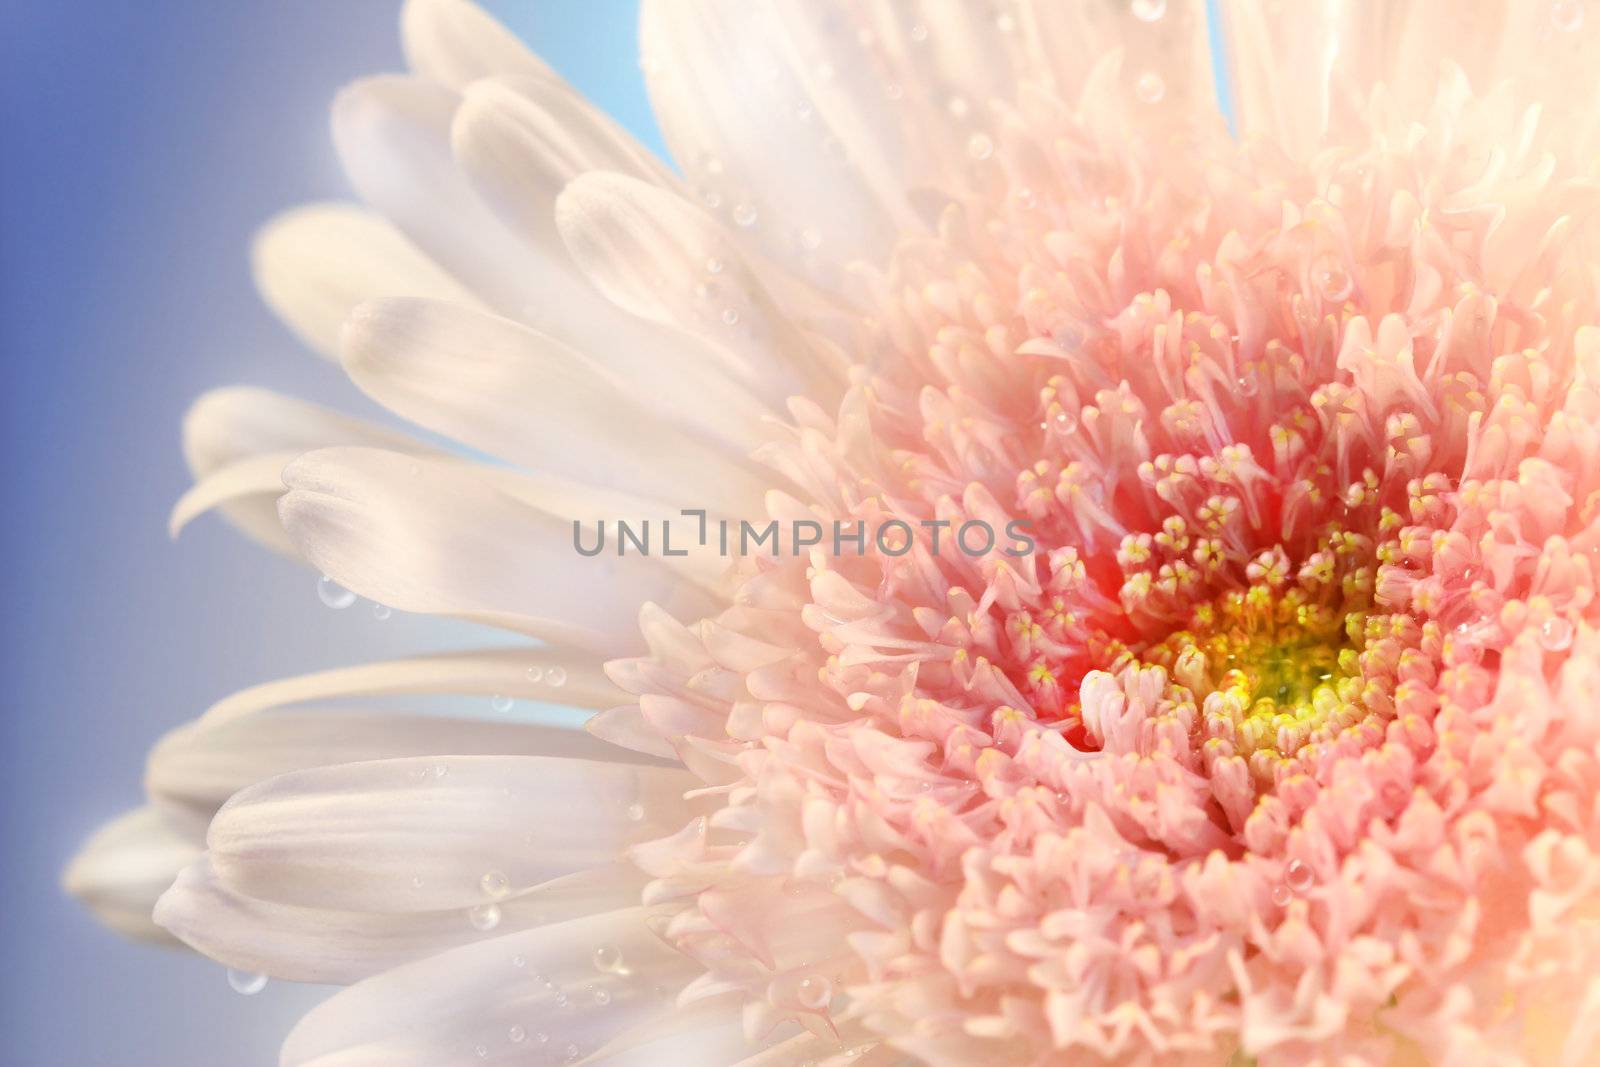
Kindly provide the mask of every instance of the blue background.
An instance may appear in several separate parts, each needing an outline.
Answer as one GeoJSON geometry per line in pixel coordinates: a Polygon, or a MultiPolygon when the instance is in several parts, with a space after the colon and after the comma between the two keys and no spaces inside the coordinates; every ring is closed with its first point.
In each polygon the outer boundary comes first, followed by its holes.
{"type": "MultiPolygon", "coordinates": [[[[183,409],[207,387],[238,382],[265,385],[381,418],[336,369],[304,351],[255,299],[246,255],[252,230],[276,212],[304,200],[348,195],[327,137],[327,102],[352,77],[400,68],[396,4],[366,0],[78,5],[54,0],[13,0],[0,6],[0,346],[4,362],[4,583],[0,590],[3,769],[0,773],[0,960],[0,1061],[8,1065],[270,1065],[291,1021],[323,992],[275,983],[253,998],[231,992],[219,967],[189,954],[126,943],[100,928],[56,887],[59,869],[98,822],[139,803],[143,753],[159,735],[233,689],[276,676],[434,645],[438,630],[422,619],[375,620],[365,604],[338,613],[321,606],[308,573],[251,546],[215,519],[202,520],[175,545],[164,535],[167,510],[187,485],[177,434],[183,409]]],[[[638,71],[632,0],[529,3],[490,5],[582,90],[654,146],[657,142],[638,71]]]]}

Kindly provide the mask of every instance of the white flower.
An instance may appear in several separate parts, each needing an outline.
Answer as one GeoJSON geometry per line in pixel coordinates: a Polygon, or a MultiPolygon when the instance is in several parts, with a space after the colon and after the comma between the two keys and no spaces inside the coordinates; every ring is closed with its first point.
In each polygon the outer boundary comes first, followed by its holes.
{"type": "Polygon", "coordinates": [[[260,289],[285,321],[378,401],[458,451],[255,390],[204,397],[184,427],[197,484],[174,509],[174,529],[212,507],[345,588],[397,609],[480,621],[540,642],[329,671],[236,693],[160,742],[149,757],[149,804],[93,838],[67,874],[68,886],[120,930],[181,941],[244,973],[350,985],[301,1021],[282,1051],[285,1067],[531,1063],[776,1065],[1223,1064],[1510,1064],[1590,1062],[1600,945],[1584,923],[1600,883],[1596,598],[1600,548],[1600,333],[1595,332],[1593,127],[1580,4],[1525,17],[1513,5],[1229,5],[1245,143],[1228,138],[1214,104],[1204,3],[646,0],[643,67],[682,177],[658,163],[465,0],[411,0],[402,21],[413,74],[358,82],[334,106],[337,149],[365,206],[309,206],[269,225],[255,249],[260,289]],[[684,554],[577,555],[572,523],[679,518],[685,508],[707,521],[900,522],[906,543],[752,555],[730,566],[714,532],[684,554]],[[515,699],[593,708],[583,735],[506,718],[515,699]],[[476,719],[373,708],[441,693],[481,700],[476,719]],[[1026,553],[961,541],[972,525],[1030,531],[1026,553]]]}

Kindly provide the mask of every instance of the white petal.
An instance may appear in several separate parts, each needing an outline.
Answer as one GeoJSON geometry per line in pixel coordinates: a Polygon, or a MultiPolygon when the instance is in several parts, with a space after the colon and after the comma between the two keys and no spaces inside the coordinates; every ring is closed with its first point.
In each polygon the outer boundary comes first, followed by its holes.
{"type": "Polygon", "coordinates": [[[694,185],[717,202],[724,217],[740,225],[753,246],[817,279],[837,285],[843,280],[834,265],[856,258],[883,260],[898,234],[917,226],[902,193],[893,155],[879,149],[881,125],[849,103],[848,96],[830,90],[762,3],[718,3],[713,0],[647,0],[641,8],[640,41],[652,102],[668,143],[694,185]]]}
{"type": "Polygon", "coordinates": [[[424,426],[537,471],[561,471],[561,476],[603,488],[709,507],[722,513],[749,514],[757,505],[760,483],[743,465],[744,453],[697,441],[656,416],[647,406],[661,394],[677,397],[678,410],[701,409],[728,414],[731,440],[754,440],[763,410],[723,378],[694,374],[695,368],[660,367],[655,382],[630,381],[563,345],[507,319],[445,303],[415,300],[387,300],[364,305],[346,326],[344,363],[356,384],[391,409],[424,426]]]}
{"type": "MultiPolygon", "coordinates": [[[[578,730],[510,721],[488,722],[453,717],[338,708],[314,708],[264,712],[224,721],[202,720],[168,733],[150,753],[144,785],[152,801],[202,835],[212,815],[230,796],[253,783],[294,770],[359,761],[433,755],[542,755],[592,759],[627,758],[624,754],[578,730]]],[[[513,693],[528,686],[524,684],[505,687],[513,693]]],[[[536,695],[548,700],[549,692],[536,695]]]]}
{"type": "Polygon", "coordinates": [[[300,907],[256,899],[236,892],[220,881],[204,856],[185,869],[155,905],[155,921],[181,941],[210,958],[237,969],[295,981],[347,984],[450,948],[568,919],[634,906],[639,898],[642,879],[626,866],[582,872],[498,901],[498,922],[487,931],[465,919],[461,910],[382,914],[300,907]]]}
{"type": "Polygon", "coordinates": [[[698,783],[683,770],[546,757],[449,756],[358,763],[293,772],[249,787],[232,798],[214,817],[207,838],[213,868],[229,887],[250,896],[309,907],[396,913],[470,907],[484,903],[483,877],[500,871],[514,892],[582,870],[618,863],[624,848],[681,826],[689,811],[681,795],[698,783]]]}
{"type": "Polygon", "coordinates": [[[347,588],[401,610],[464,616],[597,649],[616,649],[631,644],[631,620],[641,600],[661,598],[685,606],[689,616],[709,614],[714,603],[652,558],[601,556],[588,559],[576,555],[571,524],[528,507],[475,476],[467,465],[415,459],[370,449],[328,449],[304,455],[284,472],[288,492],[278,504],[284,527],[304,557],[347,588]]]}
{"type": "Polygon", "coordinates": [[[1450,0],[1394,0],[1381,4],[1300,4],[1266,5],[1225,0],[1221,4],[1236,89],[1241,134],[1269,137],[1296,152],[1316,148],[1320,134],[1365,108],[1373,87],[1382,83],[1397,115],[1423,120],[1449,70],[1460,70],[1477,93],[1486,94],[1507,79],[1513,83],[1523,106],[1540,105],[1540,124],[1567,150],[1580,157],[1593,140],[1600,117],[1591,104],[1597,83],[1592,55],[1596,20],[1582,18],[1581,5],[1530,5],[1510,0],[1490,0],[1465,6],[1450,0]],[[1561,30],[1559,8],[1578,9],[1580,25],[1561,30]]]}
{"type": "Polygon", "coordinates": [[[542,79],[488,79],[466,87],[452,127],[452,142],[456,157],[482,193],[512,228],[538,243],[554,235],[553,201],[566,183],[586,171],[603,170],[625,174],[666,187],[675,187],[678,181],[648,150],[564,83],[542,79]]]}
{"type": "Polygon", "coordinates": [[[156,900],[181,870],[202,852],[198,837],[181,834],[158,811],[145,806],[127,813],[101,827],[79,850],[62,875],[62,887],[91,909],[101,921],[124,935],[145,940],[169,942],[173,939],[150,918],[156,900]]]}
{"type": "Polygon", "coordinates": [[[838,391],[836,368],[828,368],[776,306],[734,243],[716,222],[672,192],[624,175],[596,172],[581,176],[567,187],[557,201],[557,221],[566,244],[584,273],[616,304],[641,317],[677,326],[730,353],[730,368],[774,405],[811,386],[838,391]],[[708,274],[708,264],[719,265],[716,274],[708,274]]]}
{"type": "Polygon", "coordinates": [[[559,1063],[574,1048],[574,1060],[612,1041],[617,1035],[673,1010],[658,986],[673,990],[688,976],[688,960],[660,943],[648,930],[642,909],[579,919],[457,949],[371,978],[337,994],[305,1016],[286,1041],[280,1060],[282,1067],[455,1067],[459,1065],[536,1063],[542,1054],[559,1063]],[[596,968],[595,954],[602,947],[616,950],[627,973],[596,968]]]}
{"type": "Polygon", "coordinates": [[[173,535],[202,510],[220,505],[225,516],[255,541],[291,556],[295,553],[278,520],[275,502],[282,492],[281,471],[288,458],[313,448],[336,444],[367,444],[409,451],[425,451],[424,446],[404,436],[288,396],[253,387],[229,387],[209,391],[194,402],[183,419],[183,453],[198,483],[175,507],[170,526],[173,535]]]}
{"type": "Polygon", "coordinates": [[[380,76],[359,81],[341,91],[333,106],[333,135],[343,167],[361,198],[381,211],[428,257],[491,306],[503,312],[536,320],[558,274],[547,259],[508,231],[484,203],[457,166],[449,144],[449,129],[459,98],[455,91],[438,84],[400,76],[380,76]]]}
{"type": "Polygon", "coordinates": [[[321,702],[352,697],[376,697],[415,694],[502,694],[523,699],[545,699],[582,707],[604,707],[613,703],[615,690],[600,670],[600,656],[558,646],[464,651],[343,667],[266,683],[236,692],[211,707],[199,722],[214,726],[269,709],[313,701],[321,702]],[[566,677],[557,691],[545,681],[544,668],[559,667],[566,677]],[[542,668],[538,681],[526,674],[530,665],[542,668]]]}
{"type": "Polygon", "coordinates": [[[476,5],[464,0],[406,0],[401,17],[402,42],[408,63],[415,72],[457,89],[479,78],[500,74],[553,78],[554,74],[512,34],[476,5]]]}
{"type": "Polygon", "coordinates": [[[258,232],[252,248],[252,265],[258,289],[266,303],[313,350],[336,361],[341,327],[350,310],[366,300],[384,296],[424,296],[470,304],[475,302],[467,290],[443,272],[382,217],[352,204],[327,203],[304,205],[276,217],[258,232]]]}

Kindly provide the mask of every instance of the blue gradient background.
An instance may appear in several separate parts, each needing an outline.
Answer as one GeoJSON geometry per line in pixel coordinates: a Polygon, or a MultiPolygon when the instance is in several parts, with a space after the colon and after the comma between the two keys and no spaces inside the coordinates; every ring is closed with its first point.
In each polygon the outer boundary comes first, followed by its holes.
{"type": "MultiPolygon", "coordinates": [[[[0,1061],[8,1065],[271,1065],[288,1025],[323,992],[276,983],[254,998],[232,993],[219,966],[184,953],[125,943],[97,926],[57,889],[58,871],[97,823],[139,803],[143,753],[158,736],[233,689],[276,676],[434,645],[439,630],[420,618],[375,620],[365,605],[334,613],[318,603],[310,574],[252,547],[215,519],[202,520],[175,545],[164,534],[167,509],[187,485],[177,433],[184,408],[207,387],[238,382],[265,385],[382,418],[334,369],[303,350],[257,301],[247,274],[250,233],[273,213],[304,200],[348,195],[327,137],[326,104],[346,80],[401,67],[395,4],[370,0],[75,5],[54,0],[13,0],[0,6],[0,348],[4,361],[4,583],[0,605],[4,749],[0,817],[4,977],[0,977],[0,1061]]],[[[489,4],[576,85],[651,144],[659,145],[637,72],[633,0],[489,4]]]]}

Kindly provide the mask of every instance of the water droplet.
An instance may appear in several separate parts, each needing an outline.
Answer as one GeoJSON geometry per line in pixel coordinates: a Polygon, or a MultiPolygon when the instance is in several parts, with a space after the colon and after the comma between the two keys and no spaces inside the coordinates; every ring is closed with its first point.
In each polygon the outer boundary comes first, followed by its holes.
{"type": "Polygon", "coordinates": [[[560,687],[564,685],[567,680],[567,672],[563,667],[555,666],[548,669],[546,673],[545,679],[548,684],[553,687],[560,687]]]}
{"type": "Polygon", "coordinates": [[[543,665],[534,665],[527,668],[526,675],[529,680],[534,683],[538,683],[543,679],[545,671],[543,665]]]}
{"type": "Polygon", "coordinates": [[[502,871],[492,870],[485,873],[480,880],[480,886],[485,894],[493,898],[502,898],[510,892],[511,884],[509,877],[502,871]]]}
{"type": "Polygon", "coordinates": [[[527,959],[524,955],[518,954],[512,958],[512,965],[517,968],[521,969],[526,967],[527,959]]]}
{"type": "Polygon", "coordinates": [[[1539,643],[1548,651],[1557,652],[1566,650],[1571,646],[1574,634],[1573,624],[1563,616],[1552,616],[1544,621],[1539,628],[1539,643]]]}
{"type": "Polygon", "coordinates": [[[832,985],[828,979],[815,976],[808,976],[799,982],[796,993],[799,1003],[807,1009],[816,1010],[826,1007],[832,1000],[832,985]]]}
{"type": "Polygon", "coordinates": [[[722,322],[726,325],[731,327],[738,324],[740,317],[738,311],[730,307],[724,309],[721,313],[720,317],[722,322]]]}
{"type": "Polygon", "coordinates": [[[540,1045],[548,1044],[550,1038],[549,1034],[543,1031],[538,1031],[533,1036],[536,1043],[540,1045]]]}
{"type": "Polygon", "coordinates": [[[475,1046],[474,1051],[478,1058],[485,1059],[489,1056],[489,1049],[484,1045],[480,1044],[475,1046]]]}
{"type": "Polygon", "coordinates": [[[569,1003],[569,997],[564,991],[557,991],[553,997],[553,1002],[559,1007],[566,1008],[569,1003]]]}
{"type": "Polygon", "coordinates": [[[909,35],[911,40],[918,43],[925,42],[930,34],[925,24],[917,23],[910,28],[909,35]]]}
{"type": "Polygon", "coordinates": [[[1585,14],[1584,3],[1580,0],[1556,0],[1551,9],[1551,22],[1555,29],[1564,33],[1574,32],[1581,28],[1584,22],[1585,14]]]}
{"type": "Polygon", "coordinates": [[[577,1060],[580,1052],[576,1044],[568,1043],[563,1050],[564,1061],[569,1063],[577,1060]]]}
{"type": "Polygon", "coordinates": [[[351,606],[357,598],[356,594],[344,588],[327,575],[323,575],[318,579],[317,588],[318,596],[322,603],[328,607],[337,610],[342,610],[351,606]]]}
{"type": "Polygon", "coordinates": [[[1254,372],[1247,371],[1237,379],[1236,386],[1240,395],[1246,397],[1253,397],[1259,392],[1259,381],[1254,372]]]}
{"type": "Polygon", "coordinates": [[[1350,296],[1353,288],[1353,282],[1340,257],[1332,253],[1323,253],[1316,257],[1312,264],[1312,279],[1319,293],[1330,303],[1341,304],[1350,296]]]}
{"type": "Polygon", "coordinates": [[[886,98],[892,101],[898,101],[902,99],[904,94],[903,88],[898,83],[889,83],[884,86],[884,91],[886,98]]]}
{"type": "Polygon", "coordinates": [[[713,275],[721,273],[724,268],[723,261],[717,257],[713,256],[708,258],[705,263],[705,268],[708,273],[713,275]]]}
{"type": "Polygon", "coordinates": [[[1064,410],[1056,413],[1050,420],[1053,429],[1059,433],[1072,433],[1077,427],[1077,419],[1072,415],[1064,410]]]}
{"type": "Polygon", "coordinates": [[[702,195],[702,200],[706,207],[713,210],[717,209],[722,204],[722,199],[720,194],[714,190],[706,190],[702,195]]]}
{"type": "Polygon", "coordinates": [[[626,813],[630,821],[638,822],[643,821],[646,813],[643,804],[635,803],[629,806],[626,813]]]}
{"type": "Polygon", "coordinates": [[[1135,85],[1135,93],[1139,100],[1147,104],[1154,104],[1160,101],[1165,93],[1165,83],[1161,76],[1153,71],[1145,71],[1139,76],[1135,85]]]}
{"type": "Polygon", "coordinates": [[[1165,15],[1167,8],[1167,0],[1131,0],[1130,9],[1134,17],[1144,22],[1151,23],[1158,21],[1165,15]]]}
{"type": "Polygon", "coordinates": [[[252,996],[262,991],[268,983],[268,977],[264,974],[229,968],[227,972],[227,980],[230,987],[237,993],[247,996],[252,996]]]}
{"type": "Polygon", "coordinates": [[[433,765],[432,769],[432,776],[436,779],[441,779],[447,776],[449,769],[447,765],[441,763],[433,765]]]}
{"type": "Polygon", "coordinates": [[[1273,903],[1280,907],[1284,907],[1288,905],[1292,899],[1293,894],[1287,885],[1281,883],[1274,886],[1271,892],[1271,898],[1273,903]]]}
{"type": "Polygon", "coordinates": [[[973,133],[967,143],[967,152],[972,159],[980,161],[989,159],[993,155],[994,145],[992,139],[983,133],[973,133]]]}
{"type": "Polygon", "coordinates": [[[492,709],[497,712],[502,713],[508,712],[512,709],[514,702],[511,697],[501,694],[496,694],[491,697],[490,705],[492,709]]]}
{"type": "Polygon", "coordinates": [[[611,1001],[611,994],[606,990],[602,989],[598,989],[593,992],[593,1000],[595,1004],[602,1007],[608,1005],[611,1001]]]}
{"type": "Polygon", "coordinates": [[[813,251],[820,247],[821,241],[821,234],[816,228],[807,226],[800,229],[797,234],[797,240],[800,246],[804,249],[813,251]]]}
{"type": "Polygon", "coordinates": [[[1035,193],[1029,188],[1024,187],[1017,190],[1015,197],[1019,206],[1025,210],[1032,210],[1037,204],[1037,198],[1035,193]]]}
{"type": "Polygon", "coordinates": [[[475,906],[468,911],[468,920],[471,926],[480,931],[488,931],[493,929],[499,924],[501,917],[501,910],[496,904],[483,904],[475,906]]]}
{"type": "Polygon", "coordinates": [[[520,1025],[513,1025],[508,1029],[507,1036],[508,1040],[514,1044],[519,1044],[525,1041],[528,1035],[524,1027],[520,1025]]]}
{"type": "Polygon", "coordinates": [[[592,958],[595,968],[604,973],[623,973],[625,968],[620,950],[615,945],[603,945],[595,949],[592,958]]]}
{"type": "Polygon", "coordinates": [[[1285,882],[1288,888],[1294,892],[1300,893],[1310,888],[1314,880],[1314,874],[1309,865],[1299,860],[1291,860],[1285,870],[1285,882]]]}
{"type": "Polygon", "coordinates": [[[392,615],[392,609],[386,605],[374,602],[372,606],[372,613],[374,618],[378,621],[384,621],[389,619],[392,615]]]}
{"type": "Polygon", "coordinates": [[[754,225],[758,218],[758,212],[755,206],[747,201],[741,201],[733,208],[733,219],[738,226],[748,228],[754,225]]]}

